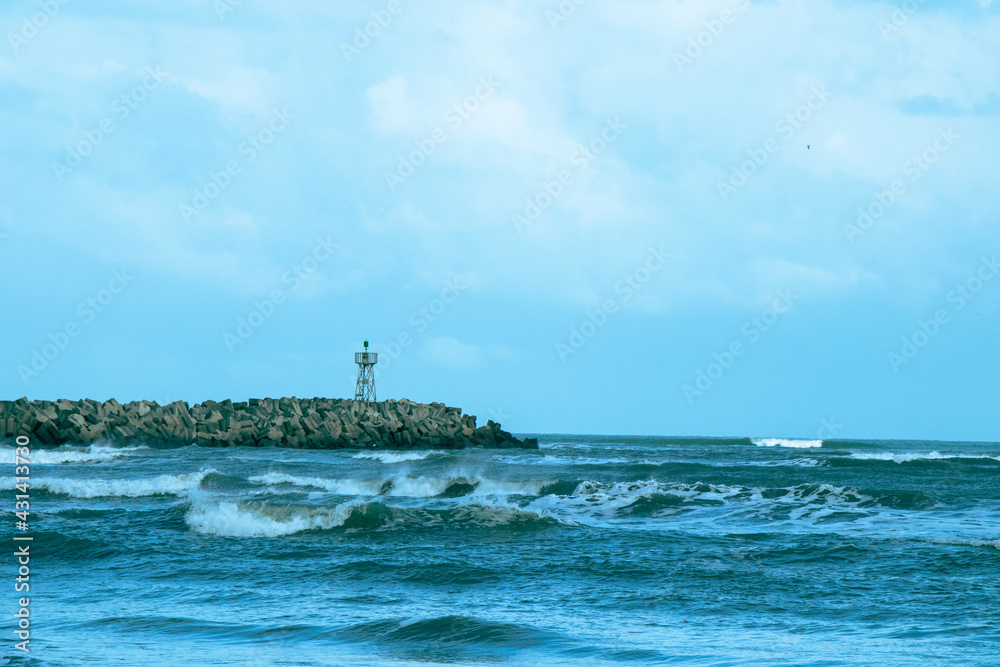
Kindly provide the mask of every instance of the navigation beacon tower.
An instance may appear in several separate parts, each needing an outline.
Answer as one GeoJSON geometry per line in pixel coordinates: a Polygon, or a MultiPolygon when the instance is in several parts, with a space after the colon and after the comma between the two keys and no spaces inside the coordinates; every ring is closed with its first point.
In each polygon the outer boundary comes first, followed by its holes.
{"type": "Polygon", "coordinates": [[[376,394],[374,380],[374,366],[377,362],[377,353],[367,351],[369,344],[367,340],[364,343],[365,352],[355,352],[355,362],[359,367],[356,389],[354,400],[359,401],[363,401],[367,404],[371,402],[376,402],[376,394]]]}

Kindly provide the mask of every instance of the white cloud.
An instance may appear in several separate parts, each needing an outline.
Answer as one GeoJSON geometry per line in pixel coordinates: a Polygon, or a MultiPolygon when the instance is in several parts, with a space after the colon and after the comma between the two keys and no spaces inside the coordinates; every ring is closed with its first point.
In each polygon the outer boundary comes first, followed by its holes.
{"type": "Polygon", "coordinates": [[[482,347],[472,344],[462,342],[452,337],[433,337],[427,339],[424,346],[425,355],[430,363],[448,368],[467,370],[481,368],[485,363],[487,355],[482,347]]]}
{"type": "Polygon", "coordinates": [[[218,105],[226,113],[267,113],[273,105],[273,75],[266,69],[238,66],[223,74],[209,79],[193,78],[188,81],[187,89],[218,105]]]}
{"type": "Polygon", "coordinates": [[[485,367],[492,360],[507,362],[515,361],[520,358],[520,353],[502,345],[486,346],[481,346],[461,341],[453,337],[444,336],[427,338],[424,344],[423,353],[428,362],[442,367],[461,370],[473,370],[485,367]]]}
{"type": "Polygon", "coordinates": [[[786,287],[793,287],[803,292],[808,292],[815,297],[817,292],[829,293],[845,291],[867,283],[877,285],[883,283],[879,275],[853,264],[847,264],[835,267],[813,266],[779,257],[762,257],[754,258],[750,268],[756,286],[762,293],[769,293],[775,289],[786,287]]]}
{"type": "Polygon", "coordinates": [[[377,131],[382,134],[400,133],[412,131],[416,123],[416,115],[410,103],[407,99],[407,82],[405,78],[397,74],[388,79],[369,88],[366,92],[366,97],[372,109],[372,124],[377,131]]]}

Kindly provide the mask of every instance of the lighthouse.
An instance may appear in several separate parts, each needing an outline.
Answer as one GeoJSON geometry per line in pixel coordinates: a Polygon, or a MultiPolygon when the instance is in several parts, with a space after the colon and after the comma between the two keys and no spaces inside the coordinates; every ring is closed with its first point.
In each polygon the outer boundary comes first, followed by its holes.
{"type": "Polygon", "coordinates": [[[367,340],[363,342],[365,351],[355,353],[355,362],[359,367],[354,401],[362,401],[367,404],[371,402],[376,402],[376,394],[374,380],[374,366],[377,362],[377,353],[367,351],[369,344],[367,340]]]}

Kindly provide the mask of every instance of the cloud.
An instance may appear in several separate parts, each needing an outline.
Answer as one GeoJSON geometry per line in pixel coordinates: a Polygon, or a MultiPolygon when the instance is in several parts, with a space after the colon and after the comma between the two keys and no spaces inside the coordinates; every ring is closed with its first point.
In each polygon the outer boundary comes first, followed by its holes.
{"type": "Polygon", "coordinates": [[[484,366],[487,358],[486,352],[482,347],[472,344],[462,342],[452,337],[432,337],[425,340],[424,351],[427,359],[430,363],[447,368],[466,370],[478,369],[484,366]]]}
{"type": "Polygon", "coordinates": [[[366,98],[371,106],[373,127],[381,134],[388,134],[412,131],[416,124],[416,116],[407,98],[407,83],[405,78],[399,75],[394,75],[388,79],[369,88],[366,92],[366,98]]]}
{"type": "Polygon", "coordinates": [[[1000,97],[995,93],[990,93],[985,99],[979,102],[965,102],[953,97],[942,98],[934,95],[923,95],[905,100],[901,103],[900,108],[903,113],[909,115],[922,115],[942,117],[978,116],[987,117],[993,117],[1000,116],[1000,97]]]}
{"type": "Polygon", "coordinates": [[[784,258],[760,256],[754,259],[751,267],[754,283],[765,297],[776,288],[793,287],[804,293],[808,293],[814,298],[820,293],[827,297],[834,296],[839,292],[849,291],[861,285],[878,285],[883,282],[880,276],[853,263],[848,263],[835,267],[812,266],[784,258]]]}
{"type": "Polygon", "coordinates": [[[520,359],[520,354],[502,345],[490,346],[486,347],[464,342],[452,337],[428,337],[424,344],[423,350],[425,358],[429,363],[446,368],[461,370],[476,370],[484,367],[492,360],[511,362],[520,359]]]}
{"type": "Polygon", "coordinates": [[[210,79],[192,78],[187,82],[187,89],[216,104],[227,114],[262,113],[269,112],[273,102],[273,77],[270,71],[260,68],[240,66],[210,79]]]}

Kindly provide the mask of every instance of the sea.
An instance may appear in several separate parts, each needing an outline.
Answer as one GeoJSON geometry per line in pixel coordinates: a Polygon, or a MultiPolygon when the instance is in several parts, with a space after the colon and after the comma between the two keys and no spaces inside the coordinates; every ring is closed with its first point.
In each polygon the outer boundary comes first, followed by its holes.
{"type": "Polygon", "coordinates": [[[1000,665],[1000,447],[998,443],[593,436],[528,434],[539,438],[540,450],[400,451],[118,446],[112,443],[30,450],[30,512],[25,531],[15,528],[15,442],[0,443],[4,540],[13,554],[16,536],[30,536],[30,593],[15,593],[16,557],[7,555],[0,612],[5,619],[0,664],[41,666],[320,665],[436,666],[452,665],[1000,665]],[[15,648],[15,611],[22,595],[30,598],[30,654],[15,648]]]}

